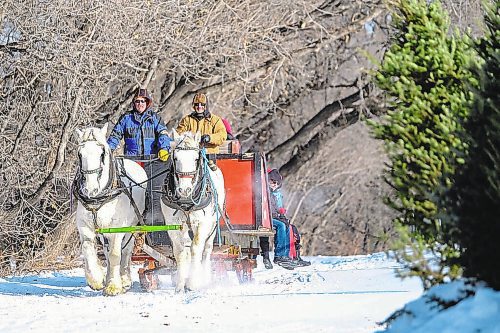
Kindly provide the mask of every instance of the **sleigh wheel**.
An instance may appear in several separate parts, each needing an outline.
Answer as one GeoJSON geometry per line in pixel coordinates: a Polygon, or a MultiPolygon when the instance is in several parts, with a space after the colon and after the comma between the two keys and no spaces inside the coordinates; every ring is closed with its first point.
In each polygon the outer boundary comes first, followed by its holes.
{"type": "Polygon", "coordinates": [[[159,287],[159,278],[157,273],[156,275],[155,269],[157,266],[156,261],[152,260],[148,260],[144,263],[145,268],[140,268],[138,272],[139,278],[140,283],[143,290],[148,291],[157,290],[159,287]]]}
{"type": "Polygon", "coordinates": [[[238,260],[238,261],[234,263],[234,268],[236,272],[240,284],[248,283],[253,281],[252,271],[255,266],[255,260],[254,260],[246,258],[244,259],[238,260]]]}

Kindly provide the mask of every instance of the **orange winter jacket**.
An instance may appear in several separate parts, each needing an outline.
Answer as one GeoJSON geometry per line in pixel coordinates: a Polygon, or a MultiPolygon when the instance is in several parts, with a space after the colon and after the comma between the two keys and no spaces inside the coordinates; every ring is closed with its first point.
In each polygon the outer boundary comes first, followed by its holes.
{"type": "Polygon", "coordinates": [[[180,135],[184,132],[189,131],[193,133],[199,132],[203,135],[206,134],[210,136],[210,140],[208,144],[204,144],[208,154],[213,154],[219,152],[219,146],[225,141],[227,137],[227,133],[224,125],[221,118],[218,116],[211,114],[207,117],[202,118],[199,120],[191,114],[182,118],[176,130],[180,135]]]}

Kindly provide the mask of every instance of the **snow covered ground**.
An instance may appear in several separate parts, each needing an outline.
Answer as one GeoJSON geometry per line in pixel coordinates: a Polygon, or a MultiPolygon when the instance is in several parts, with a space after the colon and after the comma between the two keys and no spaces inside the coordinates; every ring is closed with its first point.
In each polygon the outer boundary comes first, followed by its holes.
{"type": "MultiPolygon", "coordinates": [[[[395,263],[387,259],[383,253],[369,256],[349,257],[309,257],[313,262],[311,266],[289,271],[277,266],[271,270],[265,270],[260,262],[254,273],[254,283],[239,286],[235,274],[231,271],[227,281],[223,281],[206,290],[181,295],[175,294],[168,276],[162,276],[162,289],[151,293],[143,293],[137,282],[127,294],[115,297],[105,297],[87,287],[82,269],[49,273],[41,275],[0,279],[0,332],[84,332],[129,332],[141,330],[145,332],[167,331],[172,332],[292,332],[311,330],[318,332],[372,332],[378,328],[377,322],[382,321],[395,310],[422,294],[418,280],[401,281],[393,276],[395,263]]],[[[133,281],[139,281],[136,274],[133,281]]]]}
{"type": "MultiPolygon", "coordinates": [[[[398,265],[381,253],[365,256],[337,257],[308,257],[312,262],[311,266],[288,271],[278,266],[271,270],[265,270],[260,262],[254,273],[255,282],[240,286],[233,272],[224,280],[203,291],[175,295],[168,276],[162,276],[162,289],[149,293],[142,292],[138,284],[138,278],[134,269],[134,285],[128,293],[115,297],[105,297],[87,287],[82,269],[49,273],[33,276],[0,278],[0,332],[201,332],[352,332],[358,333],[385,330],[379,323],[409,302],[416,300],[408,305],[419,314],[420,323],[409,315],[394,323],[391,332],[412,332],[411,328],[421,327],[430,321],[425,316],[433,312],[425,312],[426,304],[416,299],[422,295],[421,283],[416,279],[400,280],[394,276],[394,269],[398,265]]],[[[500,297],[495,293],[486,291],[481,300],[467,307],[480,319],[491,320],[500,312],[500,297]],[[478,312],[479,307],[488,303],[488,312],[478,312]]],[[[494,330],[480,331],[500,333],[500,323],[495,324],[489,321],[494,330]]],[[[446,331],[427,329],[426,333],[446,331]]],[[[451,290],[460,289],[455,286],[451,290]]]]}
{"type": "Polygon", "coordinates": [[[418,299],[406,305],[401,311],[403,314],[396,319],[384,333],[431,333],[435,332],[444,333],[500,333],[500,293],[480,285],[471,285],[459,280],[454,282],[433,287],[418,299]]]}

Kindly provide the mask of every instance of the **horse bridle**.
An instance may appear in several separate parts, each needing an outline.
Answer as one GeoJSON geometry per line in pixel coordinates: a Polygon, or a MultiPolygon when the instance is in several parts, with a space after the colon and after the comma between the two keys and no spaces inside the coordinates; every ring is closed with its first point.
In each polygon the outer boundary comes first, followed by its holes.
{"type": "Polygon", "coordinates": [[[203,150],[199,148],[181,147],[178,144],[173,151],[171,158],[172,159],[171,174],[170,178],[173,182],[172,186],[169,190],[168,180],[166,183],[164,192],[161,199],[165,205],[176,210],[179,210],[185,213],[195,210],[203,209],[209,205],[212,199],[210,186],[210,182],[207,182],[205,178],[206,176],[204,166],[204,154],[202,154],[203,150]],[[174,156],[176,150],[193,150],[199,153],[199,157],[195,170],[186,172],[176,170],[175,160],[174,156]],[[190,178],[193,186],[193,190],[188,198],[179,198],[174,192],[180,178],[190,178]]]}
{"type": "MultiPolygon", "coordinates": [[[[83,170],[81,165],[82,161],[81,162],[81,157],[79,157],[79,169],[80,173],[84,175],[88,175],[96,173],[98,174],[98,180],[100,180],[103,170],[104,158],[105,156],[101,159],[100,165],[98,168],[89,170],[83,170]]],[[[98,146],[99,146],[103,149],[103,153],[104,155],[109,154],[109,152],[107,151],[105,146],[95,139],[91,138],[88,138],[80,143],[79,146],[80,147],[89,142],[96,142],[98,146]]],[[[112,163],[110,163],[110,168],[112,168],[112,163]]]]}
{"type": "MultiPolygon", "coordinates": [[[[201,155],[198,160],[196,169],[193,171],[184,172],[180,171],[177,171],[177,168],[176,168],[174,156],[172,156],[173,166],[174,173],[176,174],[178,178],[190,178],[194,180],[194,179],[200,171],[200,168],[202,160],[201,155]]],[[[185,151],[189,150],[193,150],[199,153],[200,153],[200,148],[180,147],[177,146],[173,151],[173,155],[175,155],[175,151],[178,150],[185,150],[185,151]]]]}

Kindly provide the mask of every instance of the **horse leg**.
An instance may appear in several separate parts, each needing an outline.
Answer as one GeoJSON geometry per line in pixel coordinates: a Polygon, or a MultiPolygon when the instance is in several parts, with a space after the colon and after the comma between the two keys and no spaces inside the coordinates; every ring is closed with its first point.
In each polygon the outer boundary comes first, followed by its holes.
{"type": "Polygon", "coordinates": [[[207,284],[211,282],[212,278],[212,269],[211,256],[213,249],[213,244],[216,234],[214,231],[205,243],[204,250],[203,249],[202,267],[203,271],[202,276],[204,280],[207,284]]]}
{"type": "Polygon", "coordinates": [[[202,286],[203,278],[201,275],[202,271],[202,267],[201,263],[204,245],[205,244],[200,242],[198,235],[195,235],[191,249],[191,269],[189,273],[189,278],[187,287],[191,290],[197,290],[202,286]]]}
{"type": "Polygon", "coordinates": [[[104,280],[105,280],[103,267],[100,261],[97,256],[95,236],[90,233],[86,236],[83,231],[80,231],[81,237],[81,249],[84,260],[85,268],[85,275],[87,283],[91,289],[96,290],[102,290],[104,287],[104,280]]]}
{"type": "Polygon", "coordinates": [[[183,247],[180,252],[176,258],[177,263],[176,286],[175,290],[177,293],[186,291],[186,283],[188,279],[190,270],[190,264],[191,258],[190,247],[183,247]]]}
{"type": "Polygon", "coordinates": [[[123,292],[122,280],[120,274],[120,267],[122,248],[122,244],[123,236],[124,235],[120,234],[107,235],[109,242],[110,250],[108,256],[108,263],[107,272],[106,285],[104,289],[104,294],[110,296],[119,294],[123,292]]]}
{"type": "MultiPolygon", "coordinates": [[[[206,279],[205,268],[202,264],[203,257],[205,254],[205,249],[207,246],[207,242],[208,238],[212,239],[213,223],[210,223],[206,220],[205,223],[200,223],[198,227],[196,228],[192,246],[191,247],[191,267],[190,278],[188,287],[194,290],[198,289],[206,283],[206,279]]],[[[213,245],[208,246],[209,251],[211,252],[206,255],[210,256],[213,245]]],[[[210,265],[210,260],[208,260],[208,265],[210,265]]]]}
{"type": "Polygon", "coordinates": [[[186,232],[173,231],[168,233],[171,240],[174,257],[176,261],[176,265],[177,269],[174,275],[173,281],[175,285],[175,292],[179,293],[185,291],[186,282],[189,272],[189,264],[191,259],[190,254],[190,247],[191,241],[189,237],[186,232]]]}
{"type": "Polygon", "coordinates": [[[121,255],[120,270],[120,274],[122,282],[122,286],[125,291],[129,290],[132,284],[131,272],[130,267],[132,254],[134,246],[134,238],[132,234],[126,234],[123,240],[125,243],[129,242],[123,250],[121,255]]]}

